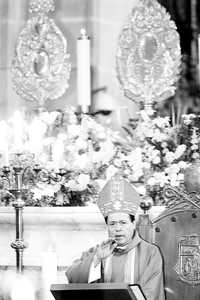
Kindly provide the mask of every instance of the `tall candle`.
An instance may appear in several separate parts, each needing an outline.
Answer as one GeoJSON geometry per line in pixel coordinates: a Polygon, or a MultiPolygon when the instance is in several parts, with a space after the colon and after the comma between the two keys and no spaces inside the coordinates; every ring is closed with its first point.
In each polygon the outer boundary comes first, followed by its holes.
{"type": "Polygon", "coordinates": [[[198,79],[200,84],[200,34],[198,34],[198,74],[199,78],[198,79]]]}
{"type": "Polygon", "coordinates": [[[56,253],[51,246],[48,250],[43,252],[42,257],[41,268],[42,266],[42,297],[43,295],[42,299],[45,300],[54,300],[54,297],[51,295],[50,290],[50,285],[56,283],[57,279],[57,257],[56,253]]]}
{"type": "Polygon", "coordinates": [[[85,107],[90,106],[91,102],[91,82],[90,61],[90,39],[87,34],[85,29],[82,28],[80,32],[81,34],[77,41],[77,86],[78,92],[77,90],[78,96],[78,103],[81,107],[85,107]]]}
{"type": "Polygon", "coordinates": [[[12,121],[13,125],[13,130],[14,148],[15,152],[22,152],[23,144],[23,118],[20,112],[21,111],[15,111],[12,121]]]}
{"type": "Polygon", "coordinates": [[[5,146],[4,159],[4,166],[9,166],[9,152],[8,145],[5,146]]]}
{"type": "Polygon", "coordinates": [[[35,294],[34,288],[30,280],[24,275],[17,275],[10,289],[10,298],[13,300],[34,300],[36,299],[35,294]]]}
{"type": "Polygon", "coordinates": [[[1,121],[0,122],[0,154],[3,155],[1,160],[1,167],[4,166],[8,166],[9,164],[9,145],[8,145],[10,138],[10,129],[7,123],[3,120],[1,121]]]}

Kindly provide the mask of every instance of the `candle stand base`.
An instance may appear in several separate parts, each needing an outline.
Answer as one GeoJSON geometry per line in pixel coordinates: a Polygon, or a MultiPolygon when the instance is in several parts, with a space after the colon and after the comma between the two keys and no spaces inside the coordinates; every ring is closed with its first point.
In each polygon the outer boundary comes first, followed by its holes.
{"type": "Polygon", "coordinates": [[[77,112],[77,114],[81,114],[79,115],[84,114],[88,114],[88,116],[91,112],[91,106],[87,105],[78,105],[77,112]]]}

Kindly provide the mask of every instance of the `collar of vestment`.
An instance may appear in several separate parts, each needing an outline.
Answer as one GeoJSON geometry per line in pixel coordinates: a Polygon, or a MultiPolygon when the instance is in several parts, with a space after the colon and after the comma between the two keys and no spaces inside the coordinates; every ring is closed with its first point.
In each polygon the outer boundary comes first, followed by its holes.
{"type": "Polygon", "coordinates": [[[141,241],[141,239],[137,231],[136,230],[132,239],[131,239],[129,243],[123,246],[118,246],[114,249],[113,254],[116,255],[122,255],[126,253],[127,253],[138,245],[141,241]]]}

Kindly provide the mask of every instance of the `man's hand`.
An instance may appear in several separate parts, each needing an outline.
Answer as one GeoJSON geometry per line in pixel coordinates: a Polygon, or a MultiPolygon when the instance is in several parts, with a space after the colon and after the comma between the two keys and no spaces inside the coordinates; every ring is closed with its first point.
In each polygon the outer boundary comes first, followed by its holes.
{"type": "Polygon", "coordinates": [[[96,251],[96,253],[94,259],[94,265],[97,266],[99,262],[100,264],[101,259],[105,259],[106,258],[112,254],[114,249],[116,248],[117,244],[113,239],[108,239],[110,240],[105,241],[101,244],[97,246],[96,251]]]}

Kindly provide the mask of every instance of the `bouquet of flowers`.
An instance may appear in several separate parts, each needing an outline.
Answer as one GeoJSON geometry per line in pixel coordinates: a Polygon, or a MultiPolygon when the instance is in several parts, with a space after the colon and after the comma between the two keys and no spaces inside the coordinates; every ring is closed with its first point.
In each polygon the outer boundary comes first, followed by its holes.
{"type": "MultiPolygon", "coordinates": [[[[7,122],[1,122],[0,127],[4,127],[4,131],[7,137],[2,144],[2,149],[0,149],[0,162],[2,167],[8,164],[12,167],[18,165],[22,166],[26,170],[32,167],[32,171],[37,169],[37,173],[41,175],[35,178],[30,169],[28,173],[28,179],[24,176],[24,183],[27,182],[28,196],[26,193],[26,204],[36,206],[57,205],[61,206],[66,205],[83,205],[87,202],[95,201],[95,197],[106,182],[114,173],[117,168],[112,169],[111,165],[122,150],[122,148],[126,148],[126,142],[124,138],[120,137],[119,133],[104,127],[95,121],[92,117],[85,115],[81,116],[77,115],[74,108],[70,107],[64,111],[42,112],[30,118],[26,118],[18,115],[7,122]],[[14,128],[17,122],[18,129],[16,133],[14,128]]],[[[5,205],[5,200],[1,202],[5,205]]]]}
{"type": "MultiPolygon", "coordinates": [[[[85,115],[80,118],[76,113],[74,108],[70,107],[64,111],[42,112],[30,118],[21,117],[17,119],[17,133],[15,123],[16,116],[7,122],[0,121],[0,137],[1,141],[0,152],[0,159],[1,167],[9,163],[11,168],[17,163],[27,170],[33,170],[41,176],[35,176],[32,171],[28,172],[28,181],[24,175],[24,184],[27,184],[28,193],[26,197],[26,205],[43,206],[55,206],[84,205],[95,201],[96,197],[106,182],[118,171],[133,184],[140,194],[144,196],[149,195],[153,200],[154,204],[162,204],[164,200],[162,196],[164,185],[180,186],[183,182],[185,169],[191,162],[199,158],[200,132],[200,116],[188,115],[183,116],[180,124],[172,125],[169,117],[151,117],[144,111],[140,111],[138,120],[125,128],[122,134],[105,127],[95,121],[92,117],[85,115]]],[[[5,198],[1,197],[3,205],[8,202],[5,198]]]]}
{"type": "Polygon", "coordinates": [[[153,200],[154,204],[163,204],[163,190],[166,185],[179,186],[183,184],[185,170],[190,164],[192,162],[199,158],[200,134],[200,116],[191,114],[187,115],[183,115],[180,124],[172,124],[169,117],[150,117],[143,111],[141,110],[139,119],[136,125],[134,123],[134,130],[131,137],[136,141],[135,146],[128,156],[129,162],[133,166],[134,172],[128,177],[135,182],[141,183],[141,187],[143,188],[143,193],[150,195],[153,200]]]}

